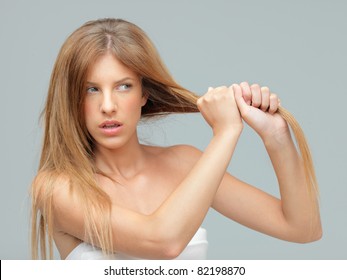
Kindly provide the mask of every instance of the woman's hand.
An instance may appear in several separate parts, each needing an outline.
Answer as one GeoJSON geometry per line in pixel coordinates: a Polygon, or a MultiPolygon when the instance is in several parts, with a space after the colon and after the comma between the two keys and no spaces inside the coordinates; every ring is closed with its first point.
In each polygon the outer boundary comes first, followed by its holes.
{"type": "Polygon", "coordinates": [[[242,121],[238,107],[235,101],[234,92],[233,87],[227,87],[223,86],[221,87],[213,88],[209,88],[207,93],[197,100],[197,105],[201,113],[207,122],[213,130],[214,135],[224,132],[237,132],[241,133],[243,126],[242,121]]]}
{"type": "Polygon", "coordinates": [[[276,113],[280,105],[280,101],[276,94],[271,93],[268,87],[261,87],[256,84],[249,86],[248,82],[244,82],[239,85],[234,83],[232,86],[235,94],[235,98],[237,105],[242,117],[248,125],[254,129],[260,136],[264,142],[271,139],[280,139],[281,137],[289,135],[289,130],[286,121],[277,113],[276,113]]]}

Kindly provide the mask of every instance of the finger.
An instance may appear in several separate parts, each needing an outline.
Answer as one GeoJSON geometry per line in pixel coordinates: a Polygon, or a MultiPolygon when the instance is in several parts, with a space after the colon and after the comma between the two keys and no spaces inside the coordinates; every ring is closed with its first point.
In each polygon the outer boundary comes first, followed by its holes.
{"type": "Polygon", "coordinates": [[[232,88],[234,93],[235,101],[242,116],[244,114],[248,108],[248,106],[245,100],[244,99],[242,89],[239,84],[234,84],[230,87],[232,88]]]}
{"type": "Polygon", "coordinates": [[[258,84],[254,84],[249,88],[251,89],[252,99],[252,103],[251,103],[253,107],[258,108],[261,106],[262,102],[262,98],[260,86],[258,84]]]}
{"type": "Polygon", "coordinates": [[[260,108],[261,110],[265,112],[269,109],[270,103],[270,91],[268,87],[261,87],[262,101],[260,108]]]}
{"type": "Polygon", "coordinates": [[[197,101],[197,106],[199,110],[200,112],[204,101],[203,100],[203,96],[202,96],[198,98],[197,101]]]}
{"type": "Polygon", "coordinates": [[[213,89],[217,92],[218,91],[224,91],[228,88],[225,86],[220,86],[213,89]]]}
{"type": "Polygon", "coordinates": [[[242,94],[245,101],[247,105],[251,105],[252,99],[252,95],[251,90],[248,83],[246,82],[242,82],[240,85],[240,86],[242,90],[242,94]]]}
{"type": "Polygon", "coordinates": [[[277,111],[278,107],[278,99],[277,95],[272,93],[271,95],[270,93],[270,103],[268,112],[271,114],[273,114],[277,111]]]}

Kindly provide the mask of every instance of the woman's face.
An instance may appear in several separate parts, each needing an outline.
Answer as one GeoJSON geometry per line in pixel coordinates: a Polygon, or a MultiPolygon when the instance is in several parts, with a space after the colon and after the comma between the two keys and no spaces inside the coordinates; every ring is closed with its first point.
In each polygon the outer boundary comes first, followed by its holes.
{"type": "Polygon", "coordinates": [[[143,96],[142,91],[141,81],[138,75],[124,65],[112,54],[106,54],[98,58],[88,71],[85,86],[85,95],[84,110],[86,126],[89,132],[95,141],[96,148],[104,147],[110,149],[117,149],[132,141],[137,141],[136,127],[141,116],[141,107],[145,105],[147,98],[143,96]]]}

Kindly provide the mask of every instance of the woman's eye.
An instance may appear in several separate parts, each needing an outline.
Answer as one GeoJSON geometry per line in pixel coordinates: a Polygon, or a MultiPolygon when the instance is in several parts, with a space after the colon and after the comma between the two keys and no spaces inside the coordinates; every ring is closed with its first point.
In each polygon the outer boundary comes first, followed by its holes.
{"type": "Polygon", "coordinates": [[[98,89],[95,87],[91,87],[87,88],[87,93],[93,94],[94,93],[98,92],[98,89]]]}
{"type": "Polygon", "coordinates": [[[131,85],[129,84],[123,84],[119,86],[118,85],[118,90],[123,91],[128,91],[131,87],[131,85]]]}

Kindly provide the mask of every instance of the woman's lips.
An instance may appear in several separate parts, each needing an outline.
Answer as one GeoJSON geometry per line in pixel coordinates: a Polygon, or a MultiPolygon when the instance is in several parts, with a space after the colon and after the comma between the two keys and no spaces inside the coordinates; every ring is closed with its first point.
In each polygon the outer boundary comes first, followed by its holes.
{"type": "Polygon", "coordinates": [[[121,129],[123,125],[120,122],[112,120],[108,120],[100,124],[99,127],[101,129],[102,133],[108,136],[114,136],[118,134],[121,129]]]}

